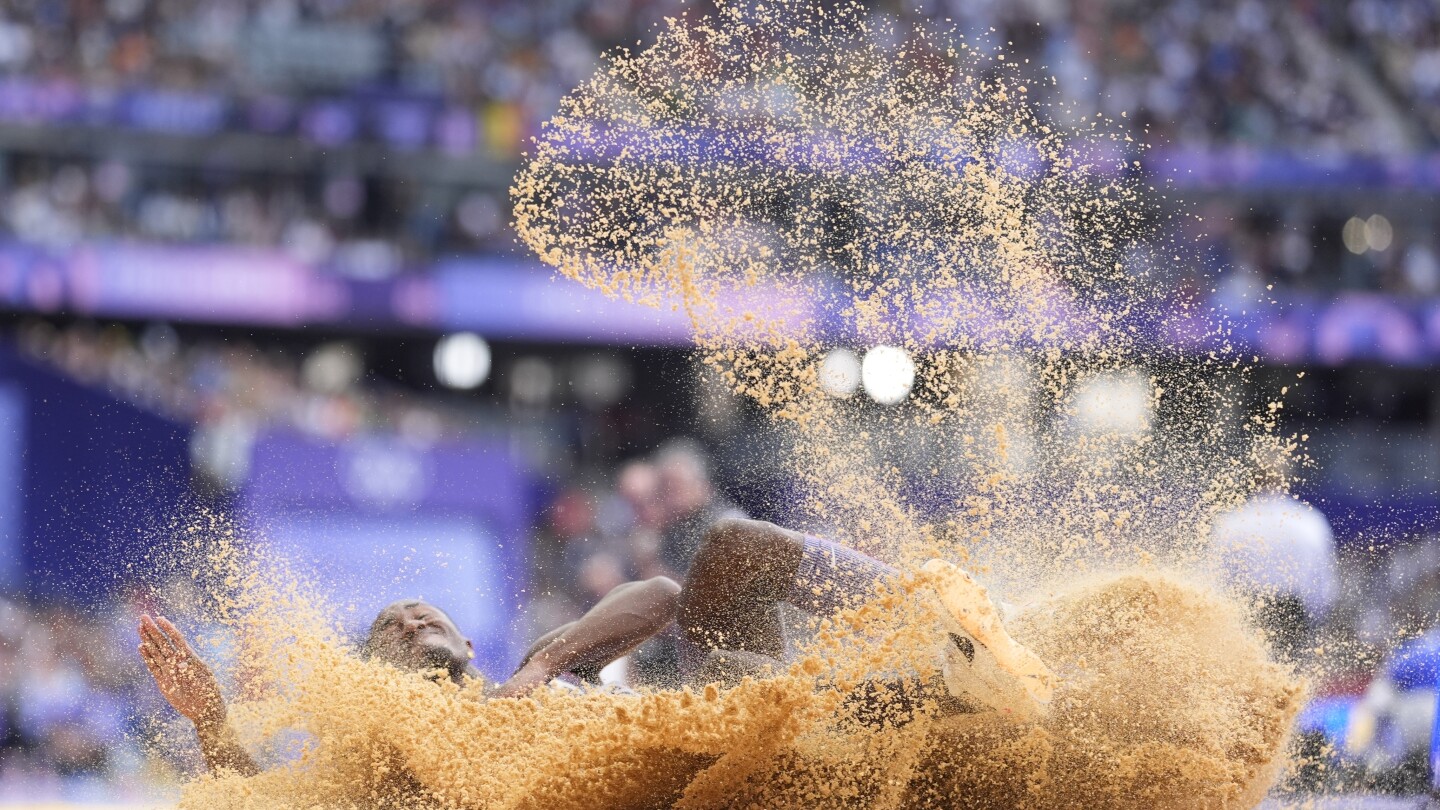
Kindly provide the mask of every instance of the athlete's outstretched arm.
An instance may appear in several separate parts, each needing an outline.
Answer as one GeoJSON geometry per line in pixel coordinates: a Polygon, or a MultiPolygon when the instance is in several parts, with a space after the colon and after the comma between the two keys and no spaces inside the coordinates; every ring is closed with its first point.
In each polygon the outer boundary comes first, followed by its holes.
{"type": "Polygon", "coordinates": [[[211,773],[230,770],[249,777],[261,770],[244,749],[227,721],[227,708],[213,672],[195,652],[178,628],[162,616],[157,618],[142,615],[139,628],[141,641],[139,652],[162,694],[175,709],[194,724],[201,749],[211,773]]]}
{"type": "Polygon", "coordinates": [[[707,532],[693,560],[681,599],[678,621],[688,640],[705,649],[737,650],[781,659],[785,655],[785,638],[776,605],[787,598],[804,553],[804,535],[766,522],[746,519],[720,520],[707,532]]]}
{"type": "Polygon", "coordinates": [[[647,580],[627,583],[616,587],[581,618],[546,634],[533,645],[515,674],[493,692],[498,697],[517,697],[526,694],[563,673],[579,670],[597,670],[634,649],[671,623],[675,617],[680,591],[680,585],[665,577],[655,577],[647,580]]]}

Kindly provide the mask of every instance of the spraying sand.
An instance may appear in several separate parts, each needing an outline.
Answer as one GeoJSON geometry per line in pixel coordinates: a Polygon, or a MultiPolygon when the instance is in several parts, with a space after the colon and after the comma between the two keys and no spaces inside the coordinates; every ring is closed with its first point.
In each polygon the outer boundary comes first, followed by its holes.
{"type": "Polygon", "coordinates": [[[804,487],[802,508],[816,526],[913,574],[893,589],[819,627],[788,670],[764,679],[632,695],[545,693],[534,699],[480,701],[468,690],[356,660],[335,630],[335,616],[270,567],[230,558],[222,615],[243,639],[250,696],[231,715],[256,750],[304,731],[304,756],[254,778],[204,778],[186,788],[183,807],[648,808],[1253,807],[1277,777],[1303,688],[1292,671],[1273,663],[1237,605],[1193,575],[1212,515],[1250,493],[1245,452],[1258,441],[1293,450],[1275,431],[1276,406],[1249,414],[1230,391],[1244,365],[1222,353],[1185,362],[1159,352],[1145,314],[1185,306],[1153,272],[1181,249],[1148,241],[1160,212],[1125,158],[1129,135],[1095,120],[1056,124],[1066,111],[1040,108],[1042,69],[1006,62],[1004,50],[982,54],[954,34],[873,20],[858,6],[785,2],[723,7],[714,19],[670,21],[650,50],[618,54],[564,102],[515,182],[516,228],[528,247],[571,279],[620,296],[689,312],[702,358],[787,431],[791,468],[804,487]],[[862,722],[850,697],[869,680],[921,677],[936,671],[934,608],[916,571],[931,557],[966,566],[997,595],[1022,606],[1006,628],[1060,676],[1047,715],[1025,722],[988,713],[942,717],[927,704],[899,701],[862,722]],[[836,343],[898,346],[915,359],[916,379],[905,403],[886,408],[827,393],[820,362],[836,343]],[[844,324],[839,342],[806,302],[815,302],[844,324]]]}

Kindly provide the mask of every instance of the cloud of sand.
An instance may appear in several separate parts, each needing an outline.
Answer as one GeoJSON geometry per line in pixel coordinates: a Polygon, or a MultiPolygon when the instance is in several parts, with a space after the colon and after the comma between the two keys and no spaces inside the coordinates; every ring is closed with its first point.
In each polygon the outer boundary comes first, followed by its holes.
{"type": "Polygon", "coordinates": [[[810,522],[907,570],[934,556],[965,564],[1021,609],[1011,628],[1064,678],[1046,718],[1023,724],[984,714],[946,717],[902,699],[863,724],[845,698],[877,675],[923,677],[935,667],[932,607],[910,578],[817,629],[794,666],[772,678],[635,696],[546,694],[534,700],[485,702],[462,689],[356,660],[305,590],[246,561],[226,592],[248,594],[223,614],[246,644],[251,692],[234,717],[256,747],[302,730],[304,756],[255,778],[204,778],[186,789],[185,807],[996,807],[1241,807],[1255,804],[1277,775],[1302,688],[1291,671],[1274,664],[1234,603],[1184,573],[1201,552],[1212,514],[1250,494],[1245,450],[1261,439],[1280,445],[1272,408],[1251,414],[1233,392],[1244,365],[1223,353],[1187,360],[1161,349],[1154,314],[1183,306],[1151,269],[1180,256],[1178,247],[1150,241],[1162,209],[1127,160],[1128,135],[1101,122],[1061,128],[1044,107],[1044,70],[975,49],[951,31],[904,27],[849,4],[776,2],[726,5],[713,18],[670,20],[651,49],[614,54],[548,125],[514,184],[518,234],[542,259],[579,283],[691,315],[701,357],[784,429],[810,522]],[[901,346],[919,369],[909,399],[893,408],[824,393],[816,369],[832,347],[901,346]]]}

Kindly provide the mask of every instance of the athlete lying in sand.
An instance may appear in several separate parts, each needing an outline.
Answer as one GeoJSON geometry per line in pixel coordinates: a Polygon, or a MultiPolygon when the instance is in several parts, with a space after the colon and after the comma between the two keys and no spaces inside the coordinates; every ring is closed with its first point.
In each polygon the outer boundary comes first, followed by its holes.
{"type": "MultiPolygon", "coordinates": [[[[857,607],[876,593],[877,584],[899,574],[896,569],[842,545],[758,521],[736,519],[719,522],[708,531],[694,559],[684,591],[664,577],[618,586],[580,619],[544,635],[530,648],[513,677],[486,692],[491,697],[520,697],[566,673],[589,675],[635,648],[677,618],[690,649],[682,651],[682,679],[705,680],[734,676],[736,667],[753,672],[785,657],[785,639],[777,605],[784,601],[817,617],[829,617],[846,607],[857,607]]],[[[1041,661],[1010,638],[983,589],[961,571],[941,561],[931,561],[923,571],[938,594],[945,618],[936,631],[943,658],[941,683],[919,683],[922,696],[935,699],[945,711],[994,710],[1031,717],[1047,704],[1056,680],[1041,661]]],[[[146,616],[140,621],[141,654],[168,702],[194,723],[208,767],[252,774],[259,770],[226,722],[227,710],[215,677],[171,622],[146,616]]],[[[396,602],[380,611],[360,649],[363,655],[407,670],[442,672],[459,684],[476,675],[473,646],[441,609],[418,600],[396,602]]],[[[873,684],[872,697],[892,684],[873,684]]]]}
{"type": "MultiPolygon", "coordinates": [[[[619,585],[579,619],[541,637],[528,651],[519,669],[509,680],[485,691],[489,697],[514,697],[524,695],[564,674],[586,675],[625,655],[673,621],[680,587],[665,577],[619,585]]],[[[260,771],[227,722],[228,710],[215,676],[177,628],[166,617],[141,616],[139,652],[166,700],[195,726],[202,753],[211,772],[226,769],[250,776],[260,771]]],[[[401,600],[381,609],[360,648],[362,656],[411,671],[438,672],[462,685],[479,674],[473,665],[474,647],[444,611],[420,600],[401,600]]]]}

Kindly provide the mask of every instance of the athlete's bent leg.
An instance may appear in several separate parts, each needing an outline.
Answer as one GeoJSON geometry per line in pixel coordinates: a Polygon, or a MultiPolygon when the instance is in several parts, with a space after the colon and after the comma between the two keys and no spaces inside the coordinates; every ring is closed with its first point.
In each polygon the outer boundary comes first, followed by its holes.
{"type": "Polygon", "coordinates": [[[788,594],[804,550],[804,535],[761,521],[733,519],[719,521],[706,533],[693,561],[681,596],[678,617],[684,637],[702,650],[720,648],[753,653],[779,659],[785,655],[785,639],[777,606],[788,594]]]}
{"type": "Polygon", "coordinates": [[[816,617],[828,617],[847,607],[857,607],[875,593],[877,583],[898,573],[896,569],[845,546],[760,521],[736,519],[718,522],[707,534],[695,558],[681,598],[679,620],[687,640],[703,649],[737,650],[781,659],[785,654],[785,640],[778,604],[785,601],[816,617]]]}

